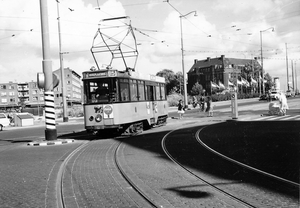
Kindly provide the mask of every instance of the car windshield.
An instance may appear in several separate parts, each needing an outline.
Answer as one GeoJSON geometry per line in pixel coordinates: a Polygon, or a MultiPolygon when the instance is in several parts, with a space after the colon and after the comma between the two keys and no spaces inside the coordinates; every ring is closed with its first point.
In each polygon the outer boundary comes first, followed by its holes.
{"type": "Polygon", "coordinates": [[[0,118],[6,118],[5,114],[0,114],[0,118]]]}
{"type": "Polygon", "coordinates": [[[273,94],[277,94],[277,92],[270,92],[273,94]]]}

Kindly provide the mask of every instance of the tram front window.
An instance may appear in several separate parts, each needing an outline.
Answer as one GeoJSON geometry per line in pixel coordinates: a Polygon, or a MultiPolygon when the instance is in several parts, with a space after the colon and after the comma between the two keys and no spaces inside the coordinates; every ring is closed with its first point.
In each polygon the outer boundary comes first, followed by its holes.
{"type": "Polygon", "coordinates": [[[86,89],[87,103],[105,103],[109,102],[110,98],[110,84],[109,79],[102,79],[100,80],[94,81],[90,81],[86,83],[86,89]]]}

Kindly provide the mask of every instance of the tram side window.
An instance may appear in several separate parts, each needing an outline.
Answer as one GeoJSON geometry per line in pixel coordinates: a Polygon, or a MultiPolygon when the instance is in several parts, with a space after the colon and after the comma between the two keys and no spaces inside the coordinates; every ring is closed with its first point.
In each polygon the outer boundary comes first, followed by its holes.
{"type": "Polygon", "coordinates": [[[146,100],[145,99],[145,88],[144,81],[138,81],[138,97],[140,101],[146,100]]]}
{"type": "Polygon", "coordinates": [[[131,101],[137,101],[138,99],[137,83],[137,80],[130,80],[130,89],[131,101]]]}
{"type": "Polygon", "coordinates": [[[161,100],[161,98],[160,87],[158,83],[156,87],[155,85],[156,91],[156,98],[157,100],[161,100]]]}
{"type": "Polygon", "coordinates": [[[120,79],[120,87],[121,97],[121,101],[129,101],[129,80],[127,79],[120,79]]]}
{"type": "Polygon", "coordinates": [[[165,89],[165,85],[164,84],[160,84],[161,92],[161,99],[164,100],[166,99],[165,89]]]}

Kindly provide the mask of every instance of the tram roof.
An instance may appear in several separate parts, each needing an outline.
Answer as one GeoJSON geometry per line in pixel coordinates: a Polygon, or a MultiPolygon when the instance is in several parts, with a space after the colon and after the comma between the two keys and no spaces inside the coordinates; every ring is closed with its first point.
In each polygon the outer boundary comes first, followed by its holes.
{"type": "Polygon", "coordinates": [[[158,82],[165,83],[165,78],[154,75],[148,74],[144,74],[132,71],[130,73],[128,72],[115,70],[113,69],[108,69],[110,70],[105,70],[87,71],[83,72],[83,80],[93,79],[98,78],[117,77],[122,78],[129,78],[145,80],[149,81],[153,81],[158,82]]]}

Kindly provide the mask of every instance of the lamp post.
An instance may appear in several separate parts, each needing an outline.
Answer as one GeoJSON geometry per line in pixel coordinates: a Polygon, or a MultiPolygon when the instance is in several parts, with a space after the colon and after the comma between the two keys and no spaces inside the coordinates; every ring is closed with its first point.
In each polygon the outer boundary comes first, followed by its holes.
{"type": "MultiPolygon", "coordinates": [[[[261,63],[262,71],[261,69],[262,77],[262,82],[263,90],[263,94],[265,94],[264,78],[263,71],[263,57],[262,42],[262,33],[268,30],[272,29],[272,32],[274,32],[274,27],[271,27],[265,30],[260,31],[260,35],[261,49],[261,63]]],[[[260,86],[259,91],[261,95],[261,84],[260,83],[259,88],[260,86]]],[[[261,82],[259,78],[259,83],[261,82]]]]}
{"type": "Polygon", "coordinates": [[[180,18],[180,22],[181,38],[181,44],[182,60],[182,66],[183,78],[183,82],[184,98],[184,105],[186,106],[188,105],[187,98],[187,87],[186,76],[184,68],[184,58],[183,41],[182,24],[182,18],[187,16],[188,15],[192,13],[195,13],[194,16],[198,16],[197,15],[196,11],[191,11],[193,12],[190,12],[184,15],[179,16],[180,18]]]}

